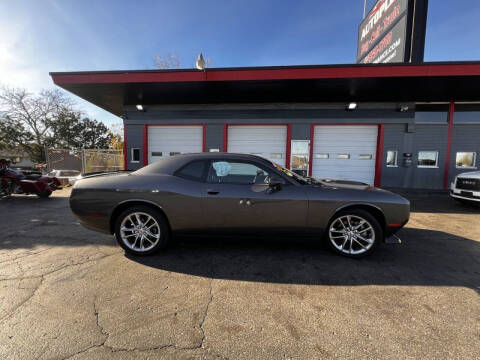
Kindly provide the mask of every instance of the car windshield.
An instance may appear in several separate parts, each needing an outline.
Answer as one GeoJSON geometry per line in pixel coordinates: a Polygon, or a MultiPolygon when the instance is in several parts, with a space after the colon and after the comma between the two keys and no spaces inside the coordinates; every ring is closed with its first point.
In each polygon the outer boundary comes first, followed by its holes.
{"type": "Polygon", "coordinates": [[[290,178],[297,182],[298,183],[304,185],[311,184],[315,182],[312,178],[305,178],[285,168],[274,162],[272,162],[272,165],[278,170],[282,172],[290,178]]]}

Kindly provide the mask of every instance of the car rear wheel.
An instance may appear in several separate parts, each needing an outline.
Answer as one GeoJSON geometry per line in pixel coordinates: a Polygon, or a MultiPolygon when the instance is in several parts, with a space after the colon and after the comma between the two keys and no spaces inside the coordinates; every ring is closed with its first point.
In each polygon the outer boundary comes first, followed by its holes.
{"type": "Polygon", "coordinates": [[[378,221],[371,214],[364,210],[360,209],[352,209],[339,212],[332,219],[329,224],[326,236],[330,247],[334,251],[344,256],[355,258],[362,257],[373,252],[377,245],[383,239],[383,231],[378,221]]]}
{"type": "Polygon", "coordinates": [[[141,256],[153,254],[166,246],[170,236],[167,222],[163,215],[158,211],[146,206],[135,206],[127,209],[119,215],[116,221],[115,230],[115,236],[120,246],[128,253],[141,256]]]}

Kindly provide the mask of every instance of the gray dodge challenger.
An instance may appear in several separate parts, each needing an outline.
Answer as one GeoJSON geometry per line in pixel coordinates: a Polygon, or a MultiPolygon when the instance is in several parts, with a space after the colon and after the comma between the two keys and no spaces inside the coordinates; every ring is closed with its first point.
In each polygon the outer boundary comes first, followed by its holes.
{"type": "Polygon", "coordinates": [[[70,207],[83,226],[93,230],[114,235],[119,244],[126,252],[138,255],[152,254],[165,247],[172,235],[271,236],[291,237],[308,236],[326,242],[333,251],[348,257],[360,257],[373,252],[380,242],[398,239],[394,234],[408,222],[410,211],[409,201],[399,195],[358,182],[304,178],[268,160],[255,155],[222,153],[197,153],[172,156],[153,163],[135,172],[86,178],[75,183],[70,199],[70,207]]]}

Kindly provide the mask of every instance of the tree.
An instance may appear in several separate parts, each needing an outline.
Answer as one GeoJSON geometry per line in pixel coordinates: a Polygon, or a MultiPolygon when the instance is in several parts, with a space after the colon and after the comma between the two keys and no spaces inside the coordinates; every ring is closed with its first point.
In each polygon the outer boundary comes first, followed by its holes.
{"type": "Polygon", "coordinates": [[[44,161],[44,146],[47,139],[53,135],[51,131],[52,125],[58,117],[60,113],[65,112],[72,111],[72,102],[67,98],[58,90],[43,90],[38,96],[28,92],[27,90],[19,88],[3,88],[0,92],[0,105],[4,116],[0,123],[0,142],[4,143],[6,146],[20,148],[28,153],[31,157],[33,161],[39,162],[44,161]]]}
{"type": "Polygon", "coordinates": [[[173,69],[180,68],[181,64],[180,56],[177,54],[170,53],[165,56],[159,55],[155,55],[155,66],[159,69],[173,69]]]}
{"type": "Polygon", "coordinates": [[[112,136],[111,141],[110,148],[117,150],[123,150],[124,141],[122,132],[123,130],[123,124],[113,124],[110,129],[110,132],[112,136]]]}
{"type": "Polygon", "coordinates": [[[87,118],[82,118],[81,113],[69,111],[60,113],[57,119],[52,125],[52,132],[54,135],[46,140],[46,145],[50,147],[69,149],[92,149],[96,148],[105,149],[110,148],[113,136],[109,129],[101,122],[87,118]]]}
{"type": "Polygon", "coordinates": [[[96,120],[82,117],[82,113],[74,108],[73,103],[58,90],[45,90],[37,95],[31,94],[24,89],[4,88],[0,93],[0,109],[3,113],[3,117],[0,117],[0,144],[10,148],[19,148],[28,153],[34,162],[45,162],[44,146],[69,149],[83,148],[87,149],[100,148],[105,149],[110,147],[114,136],[104,124],[96,120]]]}
{"type": "Polygon", "coordinates": [[[80,126],[81,132],[80,136],[82,143],[86,149],[95,149],[93,148],[105,149],[110,148],[113,136],[110,131],[103,123],[98,121],[94,119],[92,120],[88,118],[83,118],[80,122],[80,126]]]}

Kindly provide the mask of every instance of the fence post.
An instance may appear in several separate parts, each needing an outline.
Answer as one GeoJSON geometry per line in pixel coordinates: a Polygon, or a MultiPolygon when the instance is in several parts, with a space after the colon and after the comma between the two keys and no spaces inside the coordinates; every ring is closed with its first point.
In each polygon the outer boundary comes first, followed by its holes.
{"type": "Polygon", "coordinates": [[[86,164],[85,153],[85,149],[83,149],[81,150],[82,156],[82,174],[86,173],[86,164]]]}
{"type": "Polygon", "coordinates": [[[47,146],[44,147],[45,154],[46,170],[48,174],[50,171],[50,167],[49,154],[47,146]]]}

